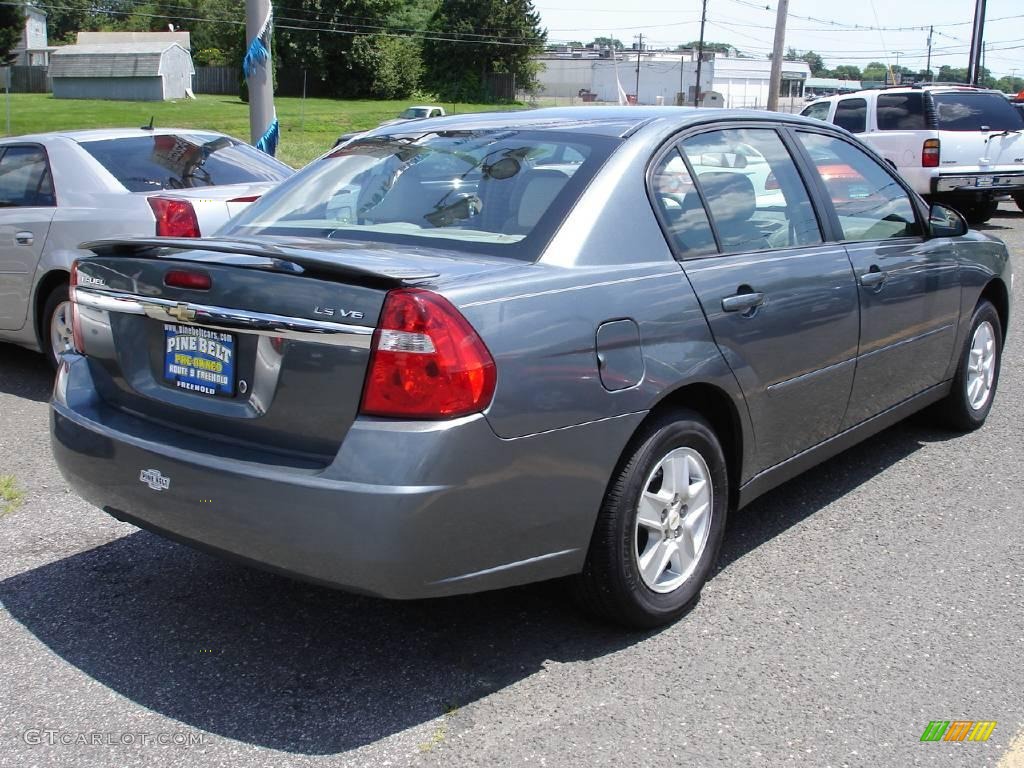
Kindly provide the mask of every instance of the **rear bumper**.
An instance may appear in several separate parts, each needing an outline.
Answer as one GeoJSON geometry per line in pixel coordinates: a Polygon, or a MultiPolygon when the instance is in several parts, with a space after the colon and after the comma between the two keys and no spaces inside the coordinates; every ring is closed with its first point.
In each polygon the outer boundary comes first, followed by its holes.
{"type": "Polygon", "coordinates": [[[938,175],[932,179],[932,194],[955,192],[973,194],[1004,194],[1024,191],[1024,172],[1007,172],[989,171],[938,175]]]}
{"type": "Polygon", "coordinates": [[[71,355],[59,378],[51,408],[52,446],[59,469],[77,494],[115,516],[200,548],[240,558],[266,568],[353,591],[399,599],[429,597],[493,589],[566,575],[580,571],[604,489],[620,451],[644,414],[636,414],[515,440],[498,439],[481,415],[443,423],[422,424],[356,420],[333,463],[321,472],[226,456],[214,449],[199,451],[147,435],[147,423],[119,413],[115,419],[95,395],[86,360],[71,355]]]}

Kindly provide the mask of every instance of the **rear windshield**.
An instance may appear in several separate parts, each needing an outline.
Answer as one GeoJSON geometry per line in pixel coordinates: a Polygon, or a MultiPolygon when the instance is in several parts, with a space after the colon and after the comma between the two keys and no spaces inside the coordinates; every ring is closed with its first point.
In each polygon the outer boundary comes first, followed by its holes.
{"type": "Polygon", "coordinates": [[[248,145],[229,137],[218,134],[186,134],[182,133],[120,138],[80,142],[81,146],[98,161],[130,192],[141,192],[261,182],[279,182],[295,173],[291,168],[248,145]]]}
{"type": "Polygon", "coordinates": [[[367,138],[347,144],[312,164],[241,214],[230,227],[230,234],[246,236],[276,235],[365,240],[428,245],[531,259],[539,257],[539,245],[549,237],[591,177],[619,141],[602,137],[549,131],[505,130],[451,131],[367,138]]]}
{"type": "Polygon", "coordinates": [[[430,109],[426,108],[419,108],[411,107],[400,113],[399,118],[406,118],[410,119],[423,118],[428,117],[430,109]]]}
{"type": "Polygon", "coordinates": [[[1011,130],[1024,130],[1024,117],[1001,94],[970,92],[933,93],[933,98],[935,103],[939,129],[953,131],[978,131],[984,128],[994,131],[1011,130]]]}

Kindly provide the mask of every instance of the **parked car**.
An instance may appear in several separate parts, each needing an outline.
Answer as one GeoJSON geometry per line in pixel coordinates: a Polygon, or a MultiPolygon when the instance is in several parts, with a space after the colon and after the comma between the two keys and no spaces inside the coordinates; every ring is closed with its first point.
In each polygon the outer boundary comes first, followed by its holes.
{"type": "Polygon", "coordinates": [[[78,493],[117,518],[202,548],[327,584],[388,598],[420,598],[479,591],[569,575],[582,602],[603,616],[635,626],[655,626],[682,615],[713,571],[729,511],[913,412],[932,405],[931,422],[967,431],[982,426],[993,404],[1010,307],[1011,266],[1006,247],[939,203],[929,208],[882,158],[846,132],[819,121],[767,112],[592,107],[442,118],[408,133],[399,125],[321,157],[245,211],[214,239],[111,239],[87,245],[95,255],[77,261],[73,281],[75,351],[64,356],[51,405],[53,450],[62,474],[78,493]],[[748,175],[726,163],[694,172],[694,159],[713,153],[744,154],[751,147],[769,165],[786,205],[760,200],[748,175]]]}
{"type": "Polygon", "coordinates": [[[1013,107],[1001,92],[963,86],[926,85],[864,91],[832,97],[815,102],[804,109],[803,115],[834,123],[860,136],[900,171],[916,192],[933,202],[943,202],[957,209],[972,224],[984,223],[996,212],[999,197],[1008,195],[1024,200],[1024,115],[1013,107]]]}
{"type": "Polygon", "coordinates": [[[44,352],[55,365],[60,354],[71,347],[71,331],[67,297],[71,263],[84,252],[77,246],[85,240],[122,235],[158,235],[192,237],[216,232],[228,219],[293,172],[292,168],[230,137],[214,132],[189,130],[110,129],[30,135],[0,140],[0,339],[44,352]]]}
{"type": "MultiPolygon", "coordinates": [[[[411,106],[404,110],[395,118],[384,121],[377,127],[384,127],[414,120],[441,117],[447,115],[443,106],[411,106]]],[[[367,131],[354,131],[340,135],[334,145],[336,147],[358,136],[364,135],[367,131]]]]}

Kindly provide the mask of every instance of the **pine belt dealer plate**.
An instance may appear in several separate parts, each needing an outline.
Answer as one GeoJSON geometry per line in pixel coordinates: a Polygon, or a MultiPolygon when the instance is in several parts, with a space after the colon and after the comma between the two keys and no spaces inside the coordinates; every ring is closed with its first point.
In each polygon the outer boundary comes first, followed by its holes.
{"type": "Polygon", "coordinates": [[[164,378],[179,388],[201,394],[230,397],[234,395],[235,371],[235,339],[231,334],[188,325],[164,324],[165,345],[164,378]]]}

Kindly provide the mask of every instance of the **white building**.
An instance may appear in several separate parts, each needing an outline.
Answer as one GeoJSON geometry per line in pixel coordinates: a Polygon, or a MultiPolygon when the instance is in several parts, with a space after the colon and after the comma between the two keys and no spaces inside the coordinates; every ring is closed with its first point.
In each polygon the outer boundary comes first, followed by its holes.
{"type": "Polygon", "coordinates": [[[53,52],[49,71],[54,98],[156,101],[191,97],[192,79],[195,70],[189,53],[178,42],[159,42],[129,42],[114,44],[86,44],[63,46],[53,52]]]}
{"type": "MultiPolygon", "coordinates": [[[[616,75],[625,93],[632,96],[637,90],[637,53],[625,50],[614,60],[607,51],[603,56],[577,52],[549,55],[539,58],[542,68],[538,75],[541,98],[580,98],[582,92],[593,93],[597,101],[615,102],[619,99],[616,75]]],[[[741,58],[706,52],[701,67],[701,93],[713,91],[723,94],[723,106],[729,108],[767,108],[771,63],[768,59],[741,58]]],[[[675,104],[678,94],[685,94],[685,104],[693,104],[697,64],[695,51],[684,50],[676,52],[643,52],[639,58],[639,104],[675,104]]],[[[787,61],[783,63],[782,103],[791,97],[795,104],[802,100],[803,84],[811,73],[804,61],[787,61]]]]}
{"type": "Polygon", "coordinates": [[[14,56],[13,64],[19,66],[47,66],[49,62],[49,51],[47,37],[47,15],[44,11],[27,3],[24,7],[25,25],[21,39],[12,52],[14,56]]]}

